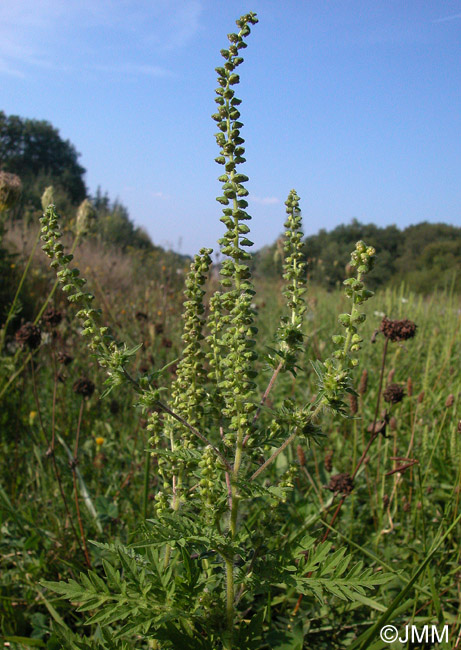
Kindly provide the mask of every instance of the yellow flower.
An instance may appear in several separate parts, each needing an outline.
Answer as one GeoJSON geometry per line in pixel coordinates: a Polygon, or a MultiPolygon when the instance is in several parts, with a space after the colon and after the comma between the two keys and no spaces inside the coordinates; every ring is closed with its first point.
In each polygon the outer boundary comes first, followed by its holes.
{"type": "Polygon", "coordinates": [[[29,424],[32,425],[37,415],[37,412],[35,411],[31,411],[29,414],[29,424]]]}
{"type": "Polygon", "coordinates": [[[10,263],[10,268],[13,269],[14,269],[16,265],[13,263],[11,265],[10,263]]]}
{"type": "Polygon", "coordinates": [[[95,439],[96,443],[98,446],[99,448],[105,441],[105,439],[104,438],[99,436],[95,439]]]}

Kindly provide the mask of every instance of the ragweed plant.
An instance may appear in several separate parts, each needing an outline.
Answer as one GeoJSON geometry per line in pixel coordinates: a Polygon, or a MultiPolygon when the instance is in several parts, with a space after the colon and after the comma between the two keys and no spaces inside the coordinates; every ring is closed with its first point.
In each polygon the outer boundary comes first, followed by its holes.
{"type": "MultiPolygon", "coordinates": [[[[50,257],[70,302],[77,304],[89,346],[108,375],[106,393],[122,383],[131,384],[138,396],[138,405],[148,413],[148,428],[159,482],[154,507],[131,547],[102,544],[104,577],[93,571],[67,583],[46,583],[54,591],[80,603],[80,609],[95,612],[88,622],[105,627],[105,647],[124,647],[123,640],[144,638],[155,648],[252,649],[275,646],[276,636],[289,642],[292,637],[282,618],[272,621],[272,595],[285,604],[298,592],[321,600],[326,592],[352,602],[363,602],[364,591],[384,582],[385,577],[359,565],[349,568],[351,559],[342,548],[333,553],[329,544],[317,545],[314,539],[306,535],[306,527],[281,533],[279,510],[293,486],[295,465],[280,474],[275,462],[296,438],[315,442],[319,435],[318,420],[324,407],[342,413],[344,395],[351,390],[351,376],[361,340],[357,330],[365,318],[357,307],[372,294],[364,288],[363,278],[372,266],[374,250],[359,241],[352,255],[351,266],[357,266],[358,276],[346,281],[346,293],[352,300],[351,313],[339,316],[346,334],[333,337],[337,347],[332,357],[314,366],[320,382],[316,402],[288,401],[272,414],[269,428],[259,419],[260,394],[253,306],[254,292],[250,274],[246,177],[238,168],[245,161],[238,100],[234,91],[250,26],[258,23],[255,13],[249,13],[237,20],[238,32],[228,34],[229,46],[220,52],[225,62],[218,68],[217,111],[212,117],[217,123],[218,164],[222,166],[222,193],[217,200],[223,207],[221,220],[227,228],[219,244],[225,257],[220,270],[220,286],[206,306],[204,288],[211,264],[210,249],[203,249],[192,263],[185,289],[183,351],[168,399],[153,381],[161,381],[161,370],[137,379],[130,374],[129,360],[136,351],[115,340],[94,305],[93,296],[84,290],[85,282],[61,246],[58,218],[53,206],[48,207],[43,218],[44,250],[50,257]]],[[[280,368],[294,371],[297,357],[303,347],[304,282],[305,270],[301,249],[302,232],[299,198],[294,190],[288,196],[284,271],[288,312],[278,331],[280,368]]],[[[60,633],[68,647],[88,648],[84,641],[61,629],[60,633]]]]}

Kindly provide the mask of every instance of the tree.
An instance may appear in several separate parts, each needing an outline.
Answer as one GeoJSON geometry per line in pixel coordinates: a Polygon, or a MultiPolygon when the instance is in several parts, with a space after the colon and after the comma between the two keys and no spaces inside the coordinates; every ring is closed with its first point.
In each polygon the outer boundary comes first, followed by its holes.
{"type": "Polygon", "coordinates": [[[22,118],[17,116],[8,116],[0,110],[0,169],[17,174],[21,178],[24,188],[24,203],[36,203],[47,184],[52,184],[66,194],[71,204],[76,206],[87,197],[87,191],[84,179],[85,170],[78,162],[79,155],[74,146],[70,141],[62,139],[58,130],[48,122],[22,118]],[[39,177],[41,181],[38,188],[36,183],[39,177]]]}

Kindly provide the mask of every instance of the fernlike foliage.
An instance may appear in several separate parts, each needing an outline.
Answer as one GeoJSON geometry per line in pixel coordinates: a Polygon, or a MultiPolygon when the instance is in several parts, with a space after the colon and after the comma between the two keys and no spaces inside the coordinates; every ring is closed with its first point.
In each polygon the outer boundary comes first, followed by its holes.
{"type": "MultiPolygon", "coordinates": [[[[70,302],[77,304],[85,338],[108,375],[106,393],[125,381],[138,393],[138,405],[148,413],[148,427],[159,478],[153,518],[146,521],[133,546],[103,545],[103,572],[92,571],[66,583],[46,583],[50,589],[76,603],[79,611],[89,612],[88,624],[99,625],[101,629],[91,647],[128,648],[130,640],[149,640],[154,648],[240,649],[265,647],[274,627],[284,624],[271,621],[269,595],[276,593],[280,603],[291,594],[304,594],[322,602],[326,594],[355,603],[368,603],[364,591],[382,583],[386,577],[352,563],[344,548],[333,552],[329,543],[318,544],[302,530],[279,534],[278,506],[286,500],[292,486],[293,469],[279,475],[275,461],[296,438],[316,442],[321,434],[316,421],[325,407],[341,413],[345,394],[351,391],[351,372],[357,362],[354,356],[361,342],[358,329],[365,317],[357,307],[372,295],[364,288],[363,277],[373,265],[374,250],[359,241],[350,261],[359,275],[346,281],[346,293],[352,300],[351,312],[338,317],[346,333],[332,337],[337,347],[333,357],[315,365],[320,387],[315,403],[299,404],[287,400],[279,410],[266,409],[264,426],[260,423],[261,397],[258,388],[256,337],[253,308],[254,292],[250,274],[246,177],[238,168],[245,161],[238,99],[235,94],[245,41],[257,19],[253,12],[237,20],[238,32],[229,34],[229,48],[222,50],[223,64],[217,68],[219,86],[216,91],[218,163],[222,168],[221,220],[227,228],[220,242],[225,259],[220,270],[220,287],[204,306],[205,286],[211,265],[210,250],[204,248],[192,263],[185,287],[183,353],[167,400],[152,380],[161,378],[161,370],[137,380],[129,374],[130,357],[137,351],[115,341],[108,328],[101,323],[101,312],[93,306],[93,296],[84,290],[85,282],[62,248],[59,220],[53,205],[48,207],[42,220],[44,245],[70,302]]],[[[305,343],[303,328],[305,266],[301,250],[302,228],[299,198],[293,189],[287,199],[284,273],[287,314],[281,321],[272,360],[275,372],[298,371],[297,358],[305,343]]],[[[86,640],[63,628],[57,629],[66,648],[88,648],[86,640]]],[[[291,635],[285,625],[286,639],[291,635]]]]}

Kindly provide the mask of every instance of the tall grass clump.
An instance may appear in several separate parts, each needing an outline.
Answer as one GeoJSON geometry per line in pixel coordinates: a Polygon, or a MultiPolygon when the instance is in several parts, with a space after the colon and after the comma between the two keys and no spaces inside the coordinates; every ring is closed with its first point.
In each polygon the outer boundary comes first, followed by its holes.
{"type": "MultiPolygon", "coordinates": [[[[278,647],[295,641],[295,624],[287,618],[291,602],[300,595],[323,604],[327,594],[358,604],[367,603],[366,591],[388,580],[382,572],[353,563],[345,548],[334,549],[326,539],[319,543],[307,533],[307,526],[282,526],[284,506],[293,490],[296,469],[291,448],[292,442],[318,443],[321,438],[321,419],[324,412],[347,415],[346,395],[355,395],[353,377],[362,340],[359,330],[366,317],[360,306],[372,296],[363,283],[374,263],[375,250],[359,240],[350,258],[354,274],[345,281],[345,292],[351,308],[339,317],[341,333],[334,334],[331,355],[313,363],[318,390],[308,401],[294,389],[277,408],[268,407],[268,397],[279,375],[296,377],[301,370],[300,355],[308,343],[305,331],[305,269],[301,253],[302,227],[299,198],[294,190],[288,193],[284,269],[286,307],[266,361],[272,372],[263,394],[259,387],[266,370],[257,351],[263,349],[255,323],[255,291],[248,262],[250,253],[247,177],[240,170],[245,152],[236,87],[246,39],[258,18],[251,12],[237,20],[238,31],[228,35],[229,46],[221,51],[214,119],[217,124],[218,164],[222,167],[220,203],[225,231],[220,241],[223,258],[218,289],[206,300],[206,288],[211,264],[210,249],[202,249],[192,263],[186,280],[181,357],[178,361],[175,380],[167,394],[162,388],[162,368],[135,377],[129,365],[139,348],[120,343],[108,327],[84,279],[62,246],[59,219],[53,204],[48,206],[42,220],[43,247],[71,304],[75,305],[88,346],[107,374],[105,396],[122,385],[130,386],[137,396],[137,405],[146,415],[151,439],[145,458],[146,491],[143,499],[145,519],[129,546],[118,543],[97,544],[103,565],[66,582],[46,582],[47,587],[79,604],[79,611],[91,611],[87,624],[98,627],[98,645],[107,648],[142,647],[163,648],[240,649],[278,647]],[[154,506],[148,504],[147,488],[151,471],[158,475],[154,506]],[[279,463],[282,456],[290,463],[279,463]]],[[[79,637],[63,625],[56,625],[56,632],[68,648],[94,648],[96,642],[79,637]]],[[[346,494],[347,477],[334,490],[346,494]]]]}

